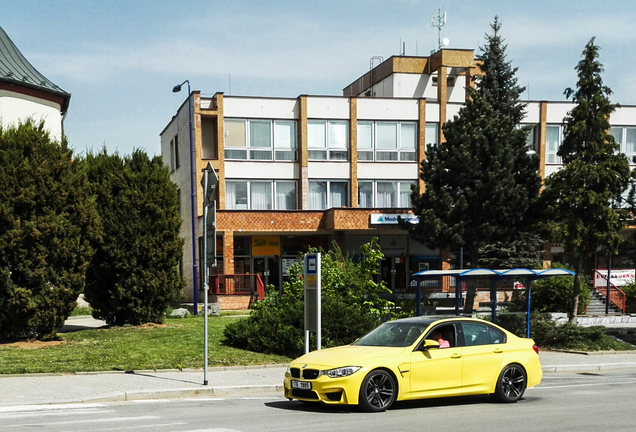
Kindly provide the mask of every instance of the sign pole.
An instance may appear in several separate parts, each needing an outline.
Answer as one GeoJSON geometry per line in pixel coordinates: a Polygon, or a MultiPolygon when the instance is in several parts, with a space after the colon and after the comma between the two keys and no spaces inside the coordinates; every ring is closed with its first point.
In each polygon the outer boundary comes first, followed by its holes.
{"type": "Polygon", "coordinates": [[[316,332],[317,338],[317,350],[321,350],[321,253],[314,254],[306,254],[304,260],[304,279],[305,285],[304,300],[305,342],[306,348],[306,352],[309,352],[309,337],[310,331],[316,332]]]}
{"type": "MultiPolygon", "coordinates": [[[[207,370],[208,362],[208,310],[209,280],[207,254],[207,241],[203,241],[203,256],[204,290],[204,374],[203,385],[207,386],[208,384],[207,370]]],[[[207,195],[206,193],[203,212],[204,220],[204,239],[207,239],[208,235],[207,234],[208,226],[207,222],[208,218],[208,204],[207,195]]],[[[203,179],[204,185],[204,191],[206,191],[208,187],[208,171],[205,170],[203,179]]]]}
{"type": "Polygon", "coordinates": [[[203,385],[208,385],[208,330],[209,298],[209,267],[216,267],[216,201],[214,198],[215,189],[218,184],[218,177],[209,161],[201,181],[204,192],[204,201],[203,216],[204,220],[203,235],[203,263],[204,285],[204,372],[203,385]],[[210,207],[212,207],[212,218],[210,218],[210,207]],[[212,257],[208,257],[210,248],[212,257]],[[209,233],[210,227],[212,232],[209,233]]]}

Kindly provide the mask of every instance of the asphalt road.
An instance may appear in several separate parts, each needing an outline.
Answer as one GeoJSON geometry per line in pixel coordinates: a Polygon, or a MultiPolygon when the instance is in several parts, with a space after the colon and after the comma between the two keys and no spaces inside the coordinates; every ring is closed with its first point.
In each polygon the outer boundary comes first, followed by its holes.
{"type": "Polygon", "coordinates": [[[633,411],[636,398],[636,370],[598,374],[548,374],[539,387],[528,390],[521,402],[509,405],[494,403],[486,396],[439,399],[396,404],[390,411],[375,414],[363,413],[354,408],[341,408],[304,405],[296,401],[290,402],[275,394],[250,398],[209,398],[160,400],[113,403],[48,405],[24,407],[0,407],[0,432],[34,430],[88,432],[133,430],[144,432],[182,431],[197,432],[299,431],[308,432],[329,430],[358,432],[379,431],[450,431],[454,432],[484,430],[491,432],[504,431],[634,431],[636,427],[633,411]]]}

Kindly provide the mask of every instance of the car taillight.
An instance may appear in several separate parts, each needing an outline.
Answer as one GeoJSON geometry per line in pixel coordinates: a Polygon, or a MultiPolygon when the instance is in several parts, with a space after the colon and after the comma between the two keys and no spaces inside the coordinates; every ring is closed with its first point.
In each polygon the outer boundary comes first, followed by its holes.
{"type": "Polygon", "coordinates": [[[536,354],[539,354],[539,349],[537,345],[536,344],[532,346],[534,347],[532,347],[536,354]]]}

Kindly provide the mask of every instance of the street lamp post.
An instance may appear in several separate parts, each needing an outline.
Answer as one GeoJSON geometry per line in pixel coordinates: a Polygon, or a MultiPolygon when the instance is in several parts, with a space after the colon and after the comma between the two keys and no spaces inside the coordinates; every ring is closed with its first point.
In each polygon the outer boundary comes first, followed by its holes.
{"type": "Polygon", "coordinates": [[[196,212],[195,203],[196,193],[194,177],[195,173],[194,165],[195,157],[193,142],[192,127],[192,108],[191,92],[189,80],[185,80],[182,84],[177,85],[173,87],[173,92],[180,92],[183,85],[187,83],[188,91],[189,126],[190,163],[191,203],[191,219],[192,241],[193,278],[193,303],[194,315],[198,316],[198,279],[196,249],[196,235],[195,216],[196,212]]]}

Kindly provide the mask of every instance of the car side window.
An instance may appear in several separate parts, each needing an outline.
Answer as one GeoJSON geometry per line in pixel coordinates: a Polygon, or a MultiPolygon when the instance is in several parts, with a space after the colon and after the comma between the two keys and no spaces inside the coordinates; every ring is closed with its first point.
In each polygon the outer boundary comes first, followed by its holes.
{"type": "Polygon", "coordinates": [[[465,346],[470,346],[483,345],[491,343],[490,340],[487,326],[481,324],[471,323],[463,323],[462,326],[463,327],[464,341],[465,346]]]}
{"type": "Polygon", "coordinates": [[[489,326],[488,331],[489,329],[490,343],[493,344],[499,344],[504,343],[506,342],[505,335],[502,331],[499,330],[489,326]]]}

